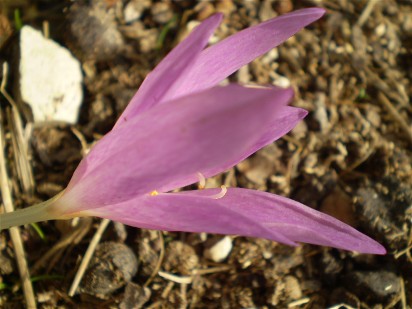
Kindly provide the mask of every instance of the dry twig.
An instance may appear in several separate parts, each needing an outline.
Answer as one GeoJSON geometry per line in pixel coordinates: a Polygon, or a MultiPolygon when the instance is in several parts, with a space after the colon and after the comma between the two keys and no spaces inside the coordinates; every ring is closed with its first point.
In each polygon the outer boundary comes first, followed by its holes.
{"type": "Polygon", "coordinates": [[[91,259],[102,236],[110,221],[109,219],[103,219],[100,224],[100,225],[92,239],[79,267],[69,291],[68,295],[71,297],[75,294],[78,287],[89,264],[91,259]]]}
{"type": "Polygon", "coordinates": [[[406,295],[405,290],[405,284],[403,278],[400,278],[401,294],[401,299],[402,309],[407,309],[406,295]]]}
{"type": "Polygon", "coordinates": [[[357,24],[361,27],[362,27],[369,17],[373,10],[373,9],[378,2],[378,0],[371,0],[367,2],[367,3],[364,10],[363,11],[357,22],[357,24]]]}
{"type": "Polygon", "coordinates": [[[161,231],[158,231],[159,238],[161,243],[160,245],[161,247],[159,257],[156,265],[153,271],[153,272],[147,281],[145,282],[144,287],[146,287],[150,285],[150,284],[157,275],[158,274],[162,264],[164,258],[165,250],[164,240],[163,235],[161,231]]]}
{"type": "Polygon", "coordinates": [[[193,280],[193,277],[191,276],[180,276],[170,273],[162,271],[159,271],[158,273],[160,277],[173,282],[181,284],[191,284],[193,280]]]}
{"type": "Polygon", "coordinates": [[[290,308],[300,306],[306,304],[310,302],[310,298],[309,297],[305,297],[291,302],[289,303],[288,304],[288,308],[290,308]]]}
{"type": "MultiPolygon", "coordinates": [[[[10,234],[16,256],[17,263],[22,283],[24,295],[26,302],[27,308],[37,308],[29,271],[19,227],[12,227],[10,230],[10,234]]],[[[0,150],[0,163],[1,193],[4,206],[6,212],[13,212],[14,210],[9,181],[6,164],[6,160],[4,151],[5,147],[4,130],[3,131],[1,112],[0,114],[0,150]]],[[[1,86],[1,93],[5,95],[6,76],[4,73],[8,71],[4,69],[8,64],[3,64],[3,78],[1,86]]]]}
{"type": "Polygon", "coordinates": [[[3,79],[0,87],[0,91],[9,103],[12,109],[7,111],[7,120],[10,125],[10,129],[12,133],[12,137],[13,153],[15,160],[18,178],[23,189],[24,193],[31,195],[33,193],[34,183],[34,179],[28,155],[28,141],[23,132],[23,124],[16,103],[6,90],[6,80],[8,73],[8,67],[7,63],[3,63],[3,79]]]}
{"type": "Polygon", "coordinates": [[[381,92],[378,94],[378,98],[381,104],[383,104],[386,109],[387,109],[389,113],[393,118],[399,125],[400,127],[408,137],[411,143],[412,143],[412,130],[409,126],[405,120],[395,107],[392,104],[388,98],[381,92]]]}
{"type": "Polygon", "coordinates": [[[32,268],[32,273],[35,273],[42,267],[47,263],[48,263],[48,272],[54,267],[56,258],[53,258],[56,254],[58,258],[66,247],[72,244],[77,244],[81,241],[91,228],[91,218],[86,218],[83,220],[69,233],[65,235],[45,254],[36,262],[32,268]],[[52,262],[49,262],[52,258],[52,262]]]}

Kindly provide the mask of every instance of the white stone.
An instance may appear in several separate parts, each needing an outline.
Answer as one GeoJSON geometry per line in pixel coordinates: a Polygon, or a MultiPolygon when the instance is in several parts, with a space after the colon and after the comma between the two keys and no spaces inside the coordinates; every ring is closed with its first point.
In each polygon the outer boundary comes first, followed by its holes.
{"type": "Polygon", "coordinates": [[[142,10],[139,10],[136,6],[134,2],[129,2],[126,6],[124,10],[124,18],[126,23],[131,23],[135,21],[139,20],[142,14],[142,10]]]}
{"type": "Polygon", "coordinates": [[[140,19],[145,9],[146,9],[152,6],[152,4],[151,0],[130,0],[125,7],[124,12],[124,19],[126,23],[132,23],[140,19]]]}
{"type": "Polygon", "coordinates": [[[279,87],[283,88],[287,88],[291,86],[291,83],[289,79],[288,78],[278,74],[275,72],[273,71],[269,73],[270,76],[273,80],[272,84],[279,87]]]}
{"type": "Polygon", "coordinates": [[[386,25],[383,23],[379,24],[375,29],[375,33],[378,37],[382,37],[386,32],[386,25]]]}
{"type": "Polygon", "coordinates": [[[205,250],[205,254],[204,252],[205,257],[215,262],[221,262],[227,258],[233,247],[232,240],[229,236],[225,236],[211,247],[205,250]]]}
{"type": "Polygon", "coordinates": [[[35,122],[46,121],[61,121],[73,124],[77,122],[80,106],[83,98],[81,65],[66,48],[62,47],[52,40],[44,38],[41,32],[29,26],[24,26],[21,31],[20,42],[21,57],[20,62],[20,90],[23,101],[30,105],[33,113],[35,122]]]}

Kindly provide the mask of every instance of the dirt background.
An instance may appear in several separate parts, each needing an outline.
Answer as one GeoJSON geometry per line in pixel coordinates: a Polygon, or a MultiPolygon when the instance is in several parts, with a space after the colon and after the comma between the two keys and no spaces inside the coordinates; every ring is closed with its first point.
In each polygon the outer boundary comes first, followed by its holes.
{"type": "MultiPolygon", "coordinates": [[[[387,256],[372,256],[307,245],[293,248],[261,239],[141,230],[112,223],[106,229],[84,278],[73,297],[68,297],[68,291],[90,241],[101,223],[96,219],[84,219],[71,222],[49,222],[22,228],[21,233],[33,282],[34,294],[40,308],[412,308],[412,207],[411,130],[412,108],[410,102],[412,91],[412,1],[375,1],[295,1],[283,0],[199,2],[192,1],[116,0],[84,1],[32,0],[3,0],[0,4],[0,41],[1,63],[7,62],[11,68],[6,89],[16,101],[26,137],[27,161],[33,176],[28,178],[21,174],[13,142],[16,129],[10,114],[10,101],[0,95],[3,128],[6,132],[6,155],[15,208],[25,207],[51,197],[63,189],[87,149],[109,130],[147,74],[198,22],[216,12],[224,12],[225,19],[213,38],[217,41],[249,26],[295,9],[316,6],[327,8],[326,16],[300,32],[278,48],[254,61],[230,77],[230,82],[291,85],[296,93],[293,105],[310,110],[309,116],[288,135],[262,150],[223,175],[208,180],[208,186],[215,187],[222,184],[264,190],[289,197],[341,219],[381,242],[388,250],[387,256]],[[49,37],[66,47],[81,61],[84,77],[84,98],[78,124],[44,123],[33,125],[25,102],[19,102],[18,72],[12,69],[19,60],[18,29],[21,24],[49,30],[49,37]],[[221,262],[210,258],[217,242],[229,252],[221,262]]],[[[24,297],[12,242],[7,230],[0,234],[0,308],[24,308],[24,297]]]]}

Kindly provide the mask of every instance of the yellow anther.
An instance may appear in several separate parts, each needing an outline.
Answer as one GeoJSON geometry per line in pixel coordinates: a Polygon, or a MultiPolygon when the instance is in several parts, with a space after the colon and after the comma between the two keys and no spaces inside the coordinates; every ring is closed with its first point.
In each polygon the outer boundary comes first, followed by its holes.
{"type": "Polygon", "coordinates": [[[157,196],[159,193],[155,190],[151,192],[150,195],[153,196],[157,196]]]}
{"type": "Polygon", "coordinates": [[[211,196],[213,199],[218,199],[222,198],[226,195],[227,191],[227,187],[223,185],[221,187],[221,192],[219,192],[218,194],[211,196]]]}
{"type": "Polygon", "coordinates": [[[203,174],[202,174],[199,172],[197,172],[197,175],[199,179],[199,183],[198,188],[200,189],[204,189],[206,185],[206,179],[203,174]]]}

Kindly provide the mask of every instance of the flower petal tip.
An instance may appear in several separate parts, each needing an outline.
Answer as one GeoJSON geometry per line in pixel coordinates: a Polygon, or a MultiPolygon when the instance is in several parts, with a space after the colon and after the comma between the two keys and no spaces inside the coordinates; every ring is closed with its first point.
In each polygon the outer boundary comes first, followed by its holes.
{"type": "Polygon", "coordinates": [[[316,20],[320,18],[326,13],[326,9],[317,7],[311,7],[313,8],[309,8],[298,10],[290,13],[304,13],[302,14],[298,14],[301,15],[313,15],[315,21],[316,20]]]}
{"type": "Polygon", "coordinates": [[[361,232],[356,231],[357,235],[355,241],[350,244],[341,242],[343,243],[336,247],[339,248],[363,254],[386,255],[387,251],[384,246],[368,236],[360,233],[361,232]],[[348,244],[347,246],[345,245],[348,244]]]}
{"type": "Polygon", "coordinates": [[[220,23],[224,17],[224,14],[219,12],[220,13],[216,13],[212,15],[209,17],[207,18],[212,19],[217,22],[220,23]]]}
{"type": "Polygon", "coordinates": [[[224,14],[222,13],[216,13],[208,17],[204,20],[203,19],[202,23],[210,23],[211,27],[215,28],[219,26],[219,25],[222,21],[224,17],[224,14]]]}
{"type": "Polygon", "coordinates": [[[298,111],[297,112],[296,118],[300,120],[302,120],[307,116],[309,112],[307,110],[300,108],[295,108],[293,109],[298,111]]]}
{"type": "Polygon", "coordinates": [[[308,8],[308,10],[312,10],[316,15],[316,13],[320,15],[321,16],[325,14],[327,10],[324,8],[316,7],[312,7],[314,8],[308,8]]]}
{"type": "Polygon", "coordinates": [[[370,246],[369,250],[364,250],[368,252],[363,252],[369,254],[386,255],[387,253],[387,251],[384,246],[383,246],[377,242],[373,241],[375,242],[370,246]]]}

